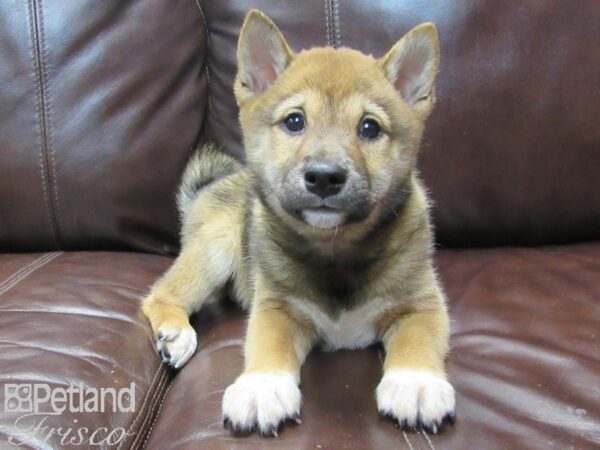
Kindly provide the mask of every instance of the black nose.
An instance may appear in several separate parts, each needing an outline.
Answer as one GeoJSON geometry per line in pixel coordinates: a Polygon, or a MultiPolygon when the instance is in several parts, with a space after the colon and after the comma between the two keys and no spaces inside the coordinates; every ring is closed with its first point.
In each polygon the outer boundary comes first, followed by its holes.
{"type": "Polygon", "coordinates": [[[305,185],[307,190],[323,198],[335,195],[341,191],[346,182],[347,176],[347,171],[338,164],[328,161],[313,161],[306,167],[304,174],[305,185]]]}

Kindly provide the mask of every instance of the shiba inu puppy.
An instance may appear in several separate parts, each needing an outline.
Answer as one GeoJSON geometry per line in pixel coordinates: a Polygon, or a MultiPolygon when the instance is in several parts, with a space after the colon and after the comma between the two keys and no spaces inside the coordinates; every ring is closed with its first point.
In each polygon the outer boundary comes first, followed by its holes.
{"type": "Polygon", "coordinates": [[[318,343],[328,349],[361,348],[381,341],[386,351],[382,380],[375,391],[379,412],[408,428],[422,426],[434,432],[455,413],[455,392],[446,377],[444,360],[448,350],[449,322],[444,296],[432,266],[432,240],[426,195],[414,168],[425,121],[434,106],[434,81],[438,70],[439,48],[436,26],[427,22],[411,30],[379,60],[350,49],[315,48],[294,54],[275,25],[264,13],[254,10],[247,14],[238,43],[238,71],[235,87],[247,159],[244,166],[209,145],[195,155],[185,171],[178,200],[182,216],[182,251],[172,267],[155,285],[142,305],[155,333],[157,349],[166,363],[180,369],[196,350],[196,335],[187,318],[206,302],[223,296],[227,289],[249,312],[244,371],[223,395],[224,423],[240,433],[255,430],[272,437],[287,419],[299,419],[301,403],[300,368],[309,351],[318,343]]]}

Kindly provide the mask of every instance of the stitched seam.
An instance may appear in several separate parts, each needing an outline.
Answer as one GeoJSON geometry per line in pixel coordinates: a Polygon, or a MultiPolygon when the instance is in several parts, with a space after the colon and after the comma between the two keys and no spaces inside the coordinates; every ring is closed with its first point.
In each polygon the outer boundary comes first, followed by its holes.
{"type": "Polygon", "coordinates": [[[407,435],[405,431],[403,429],[402,433],[406,442],[408,445],[410,450],[414,450],[413,446],[412,445],[410,440],[409,440],[407,435]]]}
{"type": "Polygon", "coordinates": [[[37,22],[34,4],[35,0],[28,1],[28,9],[30,21],[30,31],[31,35],[30,48],[34,67],[36,96],[36,113],[38,118],[39,126],[38,132],[39,138],[39,159],[44,201],[51,232],[51,235],[56,247],[59,247],[59,243],[55,229],[50,201],[48,195],[47,165],[45,163],[45,134],[44,115],[42,111],[42,105],[43,99],[39,55],[39,49],[37,43],[37,22]]]}
{"type": "Polygon", "coordinates": [[[210,36],[206,18],[203,9],[201,5],[200,0],[195,0],[195,2],[201,14],[204,24],[205,28],[205,32],[207,40],[207,47],[211,46],[210,45],[210,36]]]}
{"type": "Polygon", "coordinates": [[[46,255],[42,258],[38,260],[35,264],[29,266],[29,269],[23,272],[9,283],[4,284],[0,289],[0,296],[7,292],[34,272],[48,263],[63,253],[61,252],[54,252],[46,255]]]}
{"type": "MultiPolygon", "coordinates": [[[[162,365],[160,362],[155,373],[152,380],[148,386],[148,391],[147,391],[141,406],[134,420],[128,429],[128,433],[131,432],[140,418],[146,404],[149,398],[152,391],[156,378],[161,371],[162,365]]],[[[119,450],[122,448],[124,441],[122,441],[116,449],[119,450]]]]}
{"type": "Polygon", "coordinates": [[[339,48],[341,45],[341,29],[339,17],[339,4],[338,0],[332,0],[332,4],[333,12],[332,16],[333,18],[333,29],[334,35],[333,39],[334,43],[334,48],[339,48]]]}
{"type": "Polygon", "coordinates": [[[59,248],[61,245],[60,227],[56,212],[57,205],[55,203],[56,199],[53,193],[53,187],[55,183],[55,175],[53,171],[54,160],[49,140],[49,121],[46,93],[47,95],[47,78],[44,43],[42,41],[44,38],[42,6],[40,0],[39,7],[37,1],[33,0],[33,17],[35,25],[34,35],[36,48],[36,56],[39,86],[40,104],[40,117],[42,137],[42,148],[45,171],[46,171],[47,196],[54,239],[59,248]]]}
{"type": "Polygon", "coordinates": [[[27,277],[50,260],[53,259],[53,256],[51,257],[46,256],[38,261],[34,264],[30,266],[28,270],[21,273],[21,274],[2,286],[2,289],[0,289],[0,295],[2,295],[27,277]]]}
{"type": "Polygon", "coordinates": [[[167,388],[164,393],[159,405],[158,404],[158,409],[157,409],[152,422],[144,440],[142,444],[141,449],[145,448],[147,444],[147,442],[153,430],[161,411],[164,402],[173,384],[171,382],[167,388]]]}
{"type": "Polygon", "coordinates": [[[210,111],[211,96],[210,87],[211,86],[210,79],[209,65],[210,55],[210,48],[211,42],[209,29],[205,14],[201,4],[201,0],[194,0],[201,14],[203,22],[204,22],[206,38],[206,52],[204,64],[207,82],[207,103],[205,112],[204,123],[200,135],[205,132],[206,125],[208,122],[210,111]]]}
{"type": "Polygon", "coordinates": [[[326,25],[326,41],[328,46],[332,46],[331,31],[331,25],[330,20],[331,16],[330,11],[330,0],[324,0],[325,17],[326,25]]]}
{"type": "Polygon", "coordinates": [[[57,225],[59,242],[62,242],[64,235],[64,230],[60,208],[55,157],[52,124],[52,112],[50,99],[51,97],[51,92],[46,60],[47,49],[46,42],[43,9],[43,0],[39,0],[38,23],[39,21],[40,39],[41,51],[40,55],[41,59],[45,97],[44,103],[46,120],[46,140],[47,154],[49,157],[51,170],[49,172],[51,176],[53,188],[52,189],[54,197],[54,219],[57,225]]]}
{"type": "Polygon", "coordinates": [[[163,395],[166,390],[163,388],[169,383],[169,370],[164,370],[157,387],[153,394],[151,404],[150,404],[142,422],[139,427],[138,431],[131,445],[131,449],[141,449],[140,440],[145,438],[147,434],[147,424],[155,418],[155,412],[157,403],[163,399],[163,395]]]}
{"type": "Polygon", "coordinates": [[[48,254],[44,259],[39,260],[36,264],[31,266],[26,272],[24,272],[17,277],[13,279],[9,284],[4,285],[0,291],[0,295],[2,295],[22,281],[34,272],[45,265],[52,260],[63,253],[61,252],[56,252],[48,254]]]}
{"type": "Polygon", "coordinates": [[[50,253],[44,253],[44,254],[35,259],[19,269],[4,280],[0,285],[0,291],[5,286],[10,283],[16,278],[20,276],[24,272],[25,272],[33,266],[37,265],[41,260],[47,258],[50,253]]]}
{"type": "Polygon", "coordinates": [[[432,450],[436,450],[434,446],[427,433],[423,430],[421,430],[421,432],[425,438],[431,449],[432,450]]]}
{"type": "Polygon", "coordinates": [[[210,100],[210,76],[208,66],[209,62],[211,41],[210,36],[209,29],[205,14],[201,5],[200,0],[196,0],[196,3],[201,14],[203,22],[204,22],[206,38],[206,48],[205,63],[204,63],[207,80],[207,95],[210,100]]]}
{"type": "Polygon", "coordinates": [[[145,414],[144,419],[140,425],[138,432],[131,447],[137,449],[141,448],[139,441],[146,436],[147,430],[147,422],[154,420],[155,415],[154,413],[157,403],[163,398],[161,390],[163,391],[168,382],[168,372],[169,371],[165,370],[152,397],[152,401],[148,408],[147,414],[145,414]]]}
{"type": "Polygon", "coordinates": [[[334,45],[333,30],[333,23],[332,4],[332,0],[328,0],[327,2],[328,10],[328,45],[332,46],[334,45]]]}
{"type": "MultiPolygon", "coordinates": [[[[145,406],[149,398],[152,391],[152,386],[153,388],[156,378],[161,371],[162,367],[162,363],[159,364],[151,382],[148,387],[148,390],[146,394],[138,412],[134,420],[128,430],[128,433],[130,433],[137,423],[141,416],[145,406]]],[[[117,450],[121,449],[125,441],[121,441],[121,442],[117,448],[117,450]]]]}
{"type": "Polygon", "coordinates": [[[41,260],[47,257],[49,253],[46,253],[31,262],[22,267],[18,270],[5,279],[1,284],[0,282],[0,289],[1,289],[14,278],[18,276],[23,272],[27,270],[27,269],[41,260]]]}

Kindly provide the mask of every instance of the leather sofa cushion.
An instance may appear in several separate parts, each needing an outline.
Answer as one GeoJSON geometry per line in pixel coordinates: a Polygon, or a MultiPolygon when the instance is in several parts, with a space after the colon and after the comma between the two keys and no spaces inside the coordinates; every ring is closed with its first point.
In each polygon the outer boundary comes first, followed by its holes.
{"type": "Polygon", "coordinates": [[[381,349],[373,348],[362,351],[316,352],[309,356],[302,373],[303,424],[283,429],[278,439],[264,439],[254,434],[245,438],[233,438],[221,423],[221,401],[224,389],[237,377],[242,367],[244,317],[240,311],[206,311],[198,316],[199,351],[174,380],[149,439],[147,448],[164,450],[245,448],[250,449],[287,448],[317,449],[337,448],[360,449],[404,448],[409,450],[539,448],[591,448],[600,445],[600,411],[597,406],[600,369],[598,318],[600,314],[600,243],[574,246],[532,249],[446,250],[438,252],[437,264],[449,298],[452,321],[452,349],[449,361],[449,376],[457,391],[457,424],[438,435],[429,436],[421,432],[403,434],[388,421],[377,417],[374,391],[381,374],[381,349]]]}
{"type": "MultiPolygon", "coordinates": [[[[58,433],[46,439],[50,430],[74,428],[72,436],[77,443],[77,431],[84,427],[88,428],[87,436],[103,427],[111,431],[120,427],[131,435],[120,442],[122,448],[141,445],[171,376],[161,363],[154,350],[146,320],[139,315],[139,301],[150,285],[171,263],[170,257],[123,253],[57,253],[20,255],[0,254],[0,402],[3,412],[0,416],[0,448],[65,448],[58,433]],[[130,388],[132,381],[135,385],[134,409],[130,412],[114,412],[109,407],[105,413],[79,413],[66,411],[60,415],[41,415],[17,421],[25,412],[11,412],[5,407],[12,397],[5,397],[7,384],[46,384],[52,389],[79,385],[95,388],[130,388]],[[30,429],[35,423],[49,428],[35,432],[30,429]],[[22,446],[14,447],[6,444],[10,437],[22,446]]],[[[101,429],[97,436],[99,440],[108,435],[101,429]]],[[[82,448],[99,448],[84,443],[82,448]]]]}
{"type": "Polygon", "coordinates": [[[177,244],[178,228],[174,194],[182,169],[200,133],[207,101],[207,75],[204,66],[206,31],[201,13],[194,1],[142,0],[19,1],[12,0],[0,3],[0,226],[0,251],[32,251],[63,249],[131,248],[159,253],[174,252],[177,244]]]}
{"type": "Polygon", "coordinates": [[[234,154],[243,155],[232,85],[236,69],[235,47],[243,17],[250,8],[257,7],[272,17],[295,50],[317,45],[349,46],[379,57],[410,28],[424,21],[434,21],[439,29],[442,50],[440,71],[436,88],[438,103],[428,123],[422,146],[420,167],[435,204],[434,214],[438,241],[446,246],[465,247],[475,246],[551,244],[600,239],[600,190],[596,187],[600,176],[598,160],[600,101],[597,75],[600,65],[600,48],[597,44],[600,3],[596,0],[572,2],[515,2],[508,0],[433,2],[420,0],[367,2],[363,0],[306,0],[302,2],[259,0],[201,1],[210,33],[209,70],[211,76],[209,113],[206,133],[234,154]]]}

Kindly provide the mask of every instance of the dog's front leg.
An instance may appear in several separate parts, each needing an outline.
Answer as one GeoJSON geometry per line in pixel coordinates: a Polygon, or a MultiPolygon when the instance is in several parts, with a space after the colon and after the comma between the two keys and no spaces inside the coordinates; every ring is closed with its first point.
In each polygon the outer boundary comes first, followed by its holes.
{"type": "Polygon", "coordinates": [[[225,392],[223,399],[223,417],[225,425],[229,425],[237,433],[246,433],[256,429],[266,436],[276,436],[279,426],[287,420],[295,420],[299,423],[301,399],[301,394],[299,388],[300,368],[313,342],[313,331],[309,326],[296,320],[282,301],[271,299],[263,299],[259,297],[253,304],[248,325],[245,350],[245,370],[225,392]]]}
{"type": "Polygon", "coordinates": [[[233,272],[236,259],[236,247],[229,243],[235,242],[236,227],[231,227],[229,234],[213,230],[221,225],[218,221],[214,221],[204,225],[191,236],[172,266],[154,285],[149,295],[143,300],[142,309],[149,320],[153,330],[156,348],[164,362],[176,368],[182,367],[193,355],[197,346],[197,336],[189,321],[189,315],[200,308],[204,303],[217,295],[221,291],[233,272]]]}
{"type": "Polygon", "coordinates": [[[397,420],[402,428],[411,428],[422,427],[435,434],[444,421],[454,419],[455,400],[454,389],[446,379],[444,360],[448,350],[449,319],[443,302],[440,298],[439,307],[430,310],[416,311],[400,315],[391,325],[384,336],[384,343],[386,350],[386,356],[384,364],[384,375],[376,391],[379,413],[397,420]]]}

